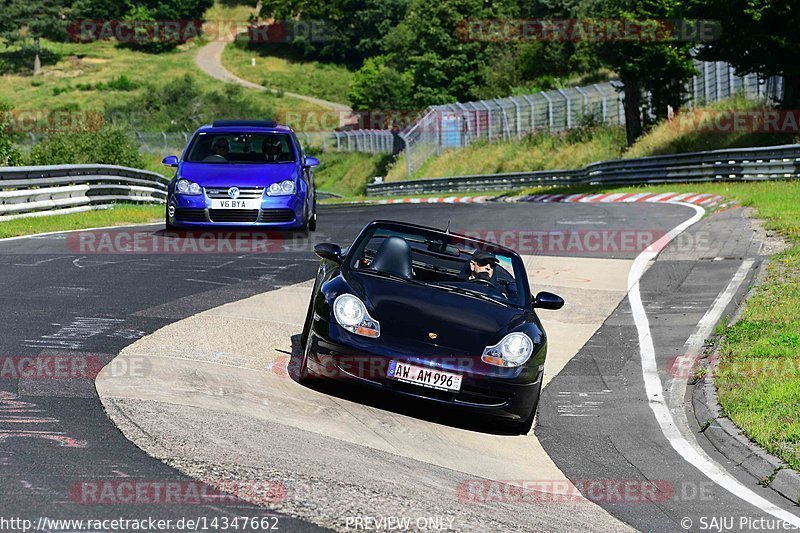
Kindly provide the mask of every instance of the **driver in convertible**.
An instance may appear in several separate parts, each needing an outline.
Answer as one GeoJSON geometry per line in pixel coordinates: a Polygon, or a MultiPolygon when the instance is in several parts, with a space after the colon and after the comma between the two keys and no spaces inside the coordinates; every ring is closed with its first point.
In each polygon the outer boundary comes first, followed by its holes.
{"type": "Polygon", "coordinates": [[[495,267],[498,261],[496,257],[492,253],[480,250],[476,250],[472,255],[470,262],[470,270],[467,277],[469,281],[480,279],[490,282],[492,282],[495,267]]]}
{"type": "Polygon", "coordinates": [[[508,299],[513,291],[511,284],[500,282],[495,275],[495,271],[498,263],[497,257],[490,252],[477,250],[473,252],[469,265],[469,270],[467,274],[466,280],[478,282],[482,281],[488,283],[494,288],[498,290],[508,299]]]}

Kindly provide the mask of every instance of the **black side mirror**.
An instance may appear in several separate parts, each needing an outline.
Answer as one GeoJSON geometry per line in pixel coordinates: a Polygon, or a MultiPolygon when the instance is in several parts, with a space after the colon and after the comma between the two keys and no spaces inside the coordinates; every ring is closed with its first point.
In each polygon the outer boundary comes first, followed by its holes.
{"type": "Polygon", "coordinates": [[[342,252],[340,246],[332,243],[321,243],[314,246],[314,253],[323,259],[327,259],[341,264],[342,258],[342,252]]]}
{"type": "Polygon", "coordinates": [[[538,308],[552,310],[557,310],[562,308],[565,303],[564,299],[559,296],[549,292],[541,291],[533,299],[533,307],[538,308]]]}

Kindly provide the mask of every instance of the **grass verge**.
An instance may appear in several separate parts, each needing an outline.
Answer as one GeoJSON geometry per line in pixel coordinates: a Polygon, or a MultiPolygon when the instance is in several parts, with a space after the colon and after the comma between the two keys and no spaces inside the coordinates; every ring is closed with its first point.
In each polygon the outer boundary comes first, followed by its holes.
{"type": "MultiPolygon", "coordinates": [[[[305,60],[294,57],[291,50],[272,43],[268,45],[253,45],[249,47],[245,44],[236,43],[226,46],[222,58],[223,65],[232,72],[242,78],[269,88],[301,94],[343,104],[349,104],[348,93],[353,74],[350,70],[340,65],[305,60]],[[255,67],[251,64],[255,58],[255,67]]],[[[302,130],[302,123],[296,127],[302,130]]]]}
{"type": "Polygon", "coordinates": [[[77,213],[45,216],[10,220],[0,222],[0,238],[11,237],[58,231],[83,229],[96,227],[139,224],[162,221],[164,216],[164,206],[159,205],[116,204],[113,208],[100,210],[77,213]]]}
{"type": "MultiPolygon", "coordinates": [[[[766,108],[764,102],[735,97],[677,117],[671,121],[665,121],[655,126],[632,146],[627,148],[624,128],[608,126],[586,126],[555,135],[540,133],[526,136],[519,140],[492,142],[480,141],[461,149],[448,150],[427,160],[409,178],[436,177],[554,169],[576,169],[597,161],[731,148],[779,145],[798,142],[797,135],[742,131],[722,132],[709,131],[708,125],[699,118],[720,111],[746,111],[766,108]]],[[[401,158],[389,169],[387,180],[406,180],[405,158],[401,158]]]]}
{"type": "Polygon", "coordinates": [[[373,154],[354,152],[328,152],[316,153],[308,151],[320,159],[320,166],[314,171],[315,183],[318,190],[349,197],[359,197],[365,194],[366,186],[376,176],[385,176],[387,166],[391,163],[394,157],[384,154],[373,154]]]}

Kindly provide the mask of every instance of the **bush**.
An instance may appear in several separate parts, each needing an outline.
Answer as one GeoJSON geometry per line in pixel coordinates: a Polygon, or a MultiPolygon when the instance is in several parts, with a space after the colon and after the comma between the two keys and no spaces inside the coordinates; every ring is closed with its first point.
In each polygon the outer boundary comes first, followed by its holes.
{"type": "Polygon", "coordinates": [[[34,165],[83,164],[110,164],[138,168],[142,168],[145,163],[138,150],[138,146],[128,130],[113,126],[107,126],[94,131],[89,131],[51,134],[45,137],[43,141],[33,146],[29,157],[29,164],[34,165]]]}
{"type": "Polygon", "coordinates": [[[20,154],[13,142],[10,134],[11,118],[10,116],[11,106],[5,102],[0,101],[0,166],[10,166],[19,165],[21,162],[20,154]]]}
{"type": "Polygon", "coordinates": [[[266,119],[274,116],[273,108],[265,103],[260,103],[255,97],[249,98],[240,87],[232,84],[226,85],[222,91],[203,91],[192,76],[188,75],[158,86],[152,85],[148,87],[140,94],[127,103],[111,104],[106,111],[108,122],[129,126],[141,131],[156,131],[181,132],[192,131],[201,125],[221,118],[234,119],[266,119]]]}

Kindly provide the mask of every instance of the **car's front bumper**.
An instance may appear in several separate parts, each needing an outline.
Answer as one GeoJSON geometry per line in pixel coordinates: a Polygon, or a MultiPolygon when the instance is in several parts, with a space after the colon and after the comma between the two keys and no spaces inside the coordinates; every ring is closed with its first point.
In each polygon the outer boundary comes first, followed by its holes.
{"type": "MultiPolygon", "coordinates": [[[[325,338],[312,330],[309,337],[306,351],[308,376],[347,381],[397,394],[423,399],[507,420],[519,420],[527,418],[537,404],[544,370],[538,368],[529,373],[530,377],[494,375],[490,376],[467,371],[459,373],[463,376],[460,391],[444,391],[398,381],[387,377],[388,362],[392,360],[420,366],[426,363],[419,356],[397,353],[391,355],[365,354],[362,350],[325,338]]],[[[439,364],[434,357],[428,363],[430,367],[452,372],[454,368],[439,364]]]]}
{"type": "Polygon", "coordinates": [[[238,209],[212,209],[210,200],[204,195],[185,195],[173,193],[168,196],[167,205],[167,216],[171,225],[181,228],[253,227],[259,227],[277,229],[297,229],[302,227],[305,207],[305,197],[301,194],[296,194],[285,196],[263,197],[259,209],[242,210],[238,209]]]}

